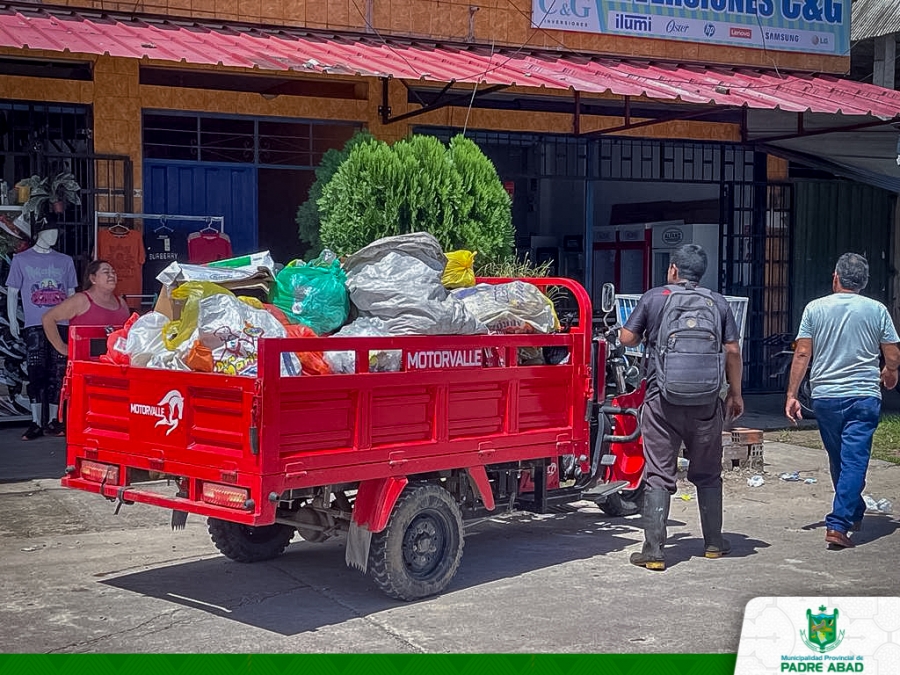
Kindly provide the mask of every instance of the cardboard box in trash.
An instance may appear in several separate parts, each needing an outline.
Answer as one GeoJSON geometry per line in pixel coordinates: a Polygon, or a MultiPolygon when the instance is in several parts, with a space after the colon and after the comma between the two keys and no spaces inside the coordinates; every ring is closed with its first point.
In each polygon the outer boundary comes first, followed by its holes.
{"type": "Polygon", "coordinates": [[[219,261],[203,265],[196,265],[173,262],[158,275],[157,279],[162,284],[154,310],[163,314],[173,320],[179,317],[181,309],[180,303],[171,297],[172,291],[183,283],[190,281],[207,281],[215,283],[231,291],[236,295],[248,295],[266,302],[275,277],[274,262],[268,251],[219,261]]]}

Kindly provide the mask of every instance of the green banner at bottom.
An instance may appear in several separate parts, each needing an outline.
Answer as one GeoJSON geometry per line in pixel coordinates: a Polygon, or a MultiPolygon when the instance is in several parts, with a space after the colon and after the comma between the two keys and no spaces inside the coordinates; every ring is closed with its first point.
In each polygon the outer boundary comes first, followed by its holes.
{"type": "Polygon", "coordinates": [[[45,655],[23,654],[19,655],[0,655],[0,675],[42,674],[67,675],[264,675],[384,675],[640,675],[733,675],[737,656],[730,654],[702,655],[689,654],[661,655],[592,654],[574,655],[505,655],[501,654],[453,655],[368,655],[364,654],[304,655],[161,655],[87,654],[45,655]]]}

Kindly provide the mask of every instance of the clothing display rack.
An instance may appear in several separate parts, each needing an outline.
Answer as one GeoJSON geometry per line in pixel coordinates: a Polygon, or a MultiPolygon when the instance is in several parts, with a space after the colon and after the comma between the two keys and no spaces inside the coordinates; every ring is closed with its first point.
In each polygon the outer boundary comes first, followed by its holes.
{"type": "Polygon", "coordinates": [[[202,222],[210,225],[214,223],[218,224],[220,233],[224,233],[224,216],[201,216],[133,213],[129,213],[107,212],[97,211],[94,215],[94,257],[96,260],[98,249],[98,234],[101,219],[132,220],[155,220],[160,222],[165,225],[168,221],[189,222],[202,222]]]}
{"type": "MultiPolygon", "coordinates": [[[[211,229],[217,229],[218,233],[224,235],[224,216],[206,216],[174,214],[128,213],[96,211],[94,215],[94,223],[93,256],[96,260],[99,256],[99,233],[101,220],[113,220],[119,224],[125,220],[157,221],[160,227],[168,227],[171,232],[170,222],[189,222],[206,224],[204,230],[211,229]]],[[[124,298],[138,300],[142,306],[152,306],[156,299],[156,295],[141,295],[126,294],[124,298]]]]}

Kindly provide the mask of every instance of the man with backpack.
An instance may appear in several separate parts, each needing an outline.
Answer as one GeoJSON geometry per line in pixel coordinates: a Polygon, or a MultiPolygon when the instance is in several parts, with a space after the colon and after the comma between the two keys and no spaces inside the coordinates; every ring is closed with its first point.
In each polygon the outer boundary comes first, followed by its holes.
{"type": "Polygon", "coordinates": [[[722,433],[725,415],[734,420],[744,412],[741,390],[742,366],[738,329],[726,299],[722,295],[697,286],[707,269],[707,254],[700,245],[686,244],[671,253],[667,285],[649,290],[643,295],[620,333],[620,341],[627,346],[635,346],[646,339],[645,352],[648,361],[646,398],[642,408],[641,425],[645,458],[645,493],[642,511],[645,539],[641,552],[631,554],[630,563],[653,570],[665,570],[664,548],[671,495],[676,492],[677,457],[681,443],[685,446],[684,456],[689,460],[688,479],[696,486],[706,558],[718,558],[730,552],[730,545],[722,536],[722,433]],[[727,376],[728,389],[724,404],[721,398],[727,376]]]}

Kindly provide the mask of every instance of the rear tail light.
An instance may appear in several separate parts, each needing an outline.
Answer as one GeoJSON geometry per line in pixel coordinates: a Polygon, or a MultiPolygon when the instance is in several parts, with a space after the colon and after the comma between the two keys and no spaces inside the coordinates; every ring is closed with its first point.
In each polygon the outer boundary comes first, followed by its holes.
{"type": "Polygon", "coordinates": [[[86,460],[82,460],[80,469],[81,477],[94,482],[102,482],[117,485],[119,481],[119,466],[107,464],[86,460]]]}
{"type": "Polygon", "coordinates": [[[204,483],[202,491],[202,500],[207,503],[230,508],[242,509],[247,508],[247,504],[249,500],[249,490],[233,486],[211,483],[204,483]]]}

